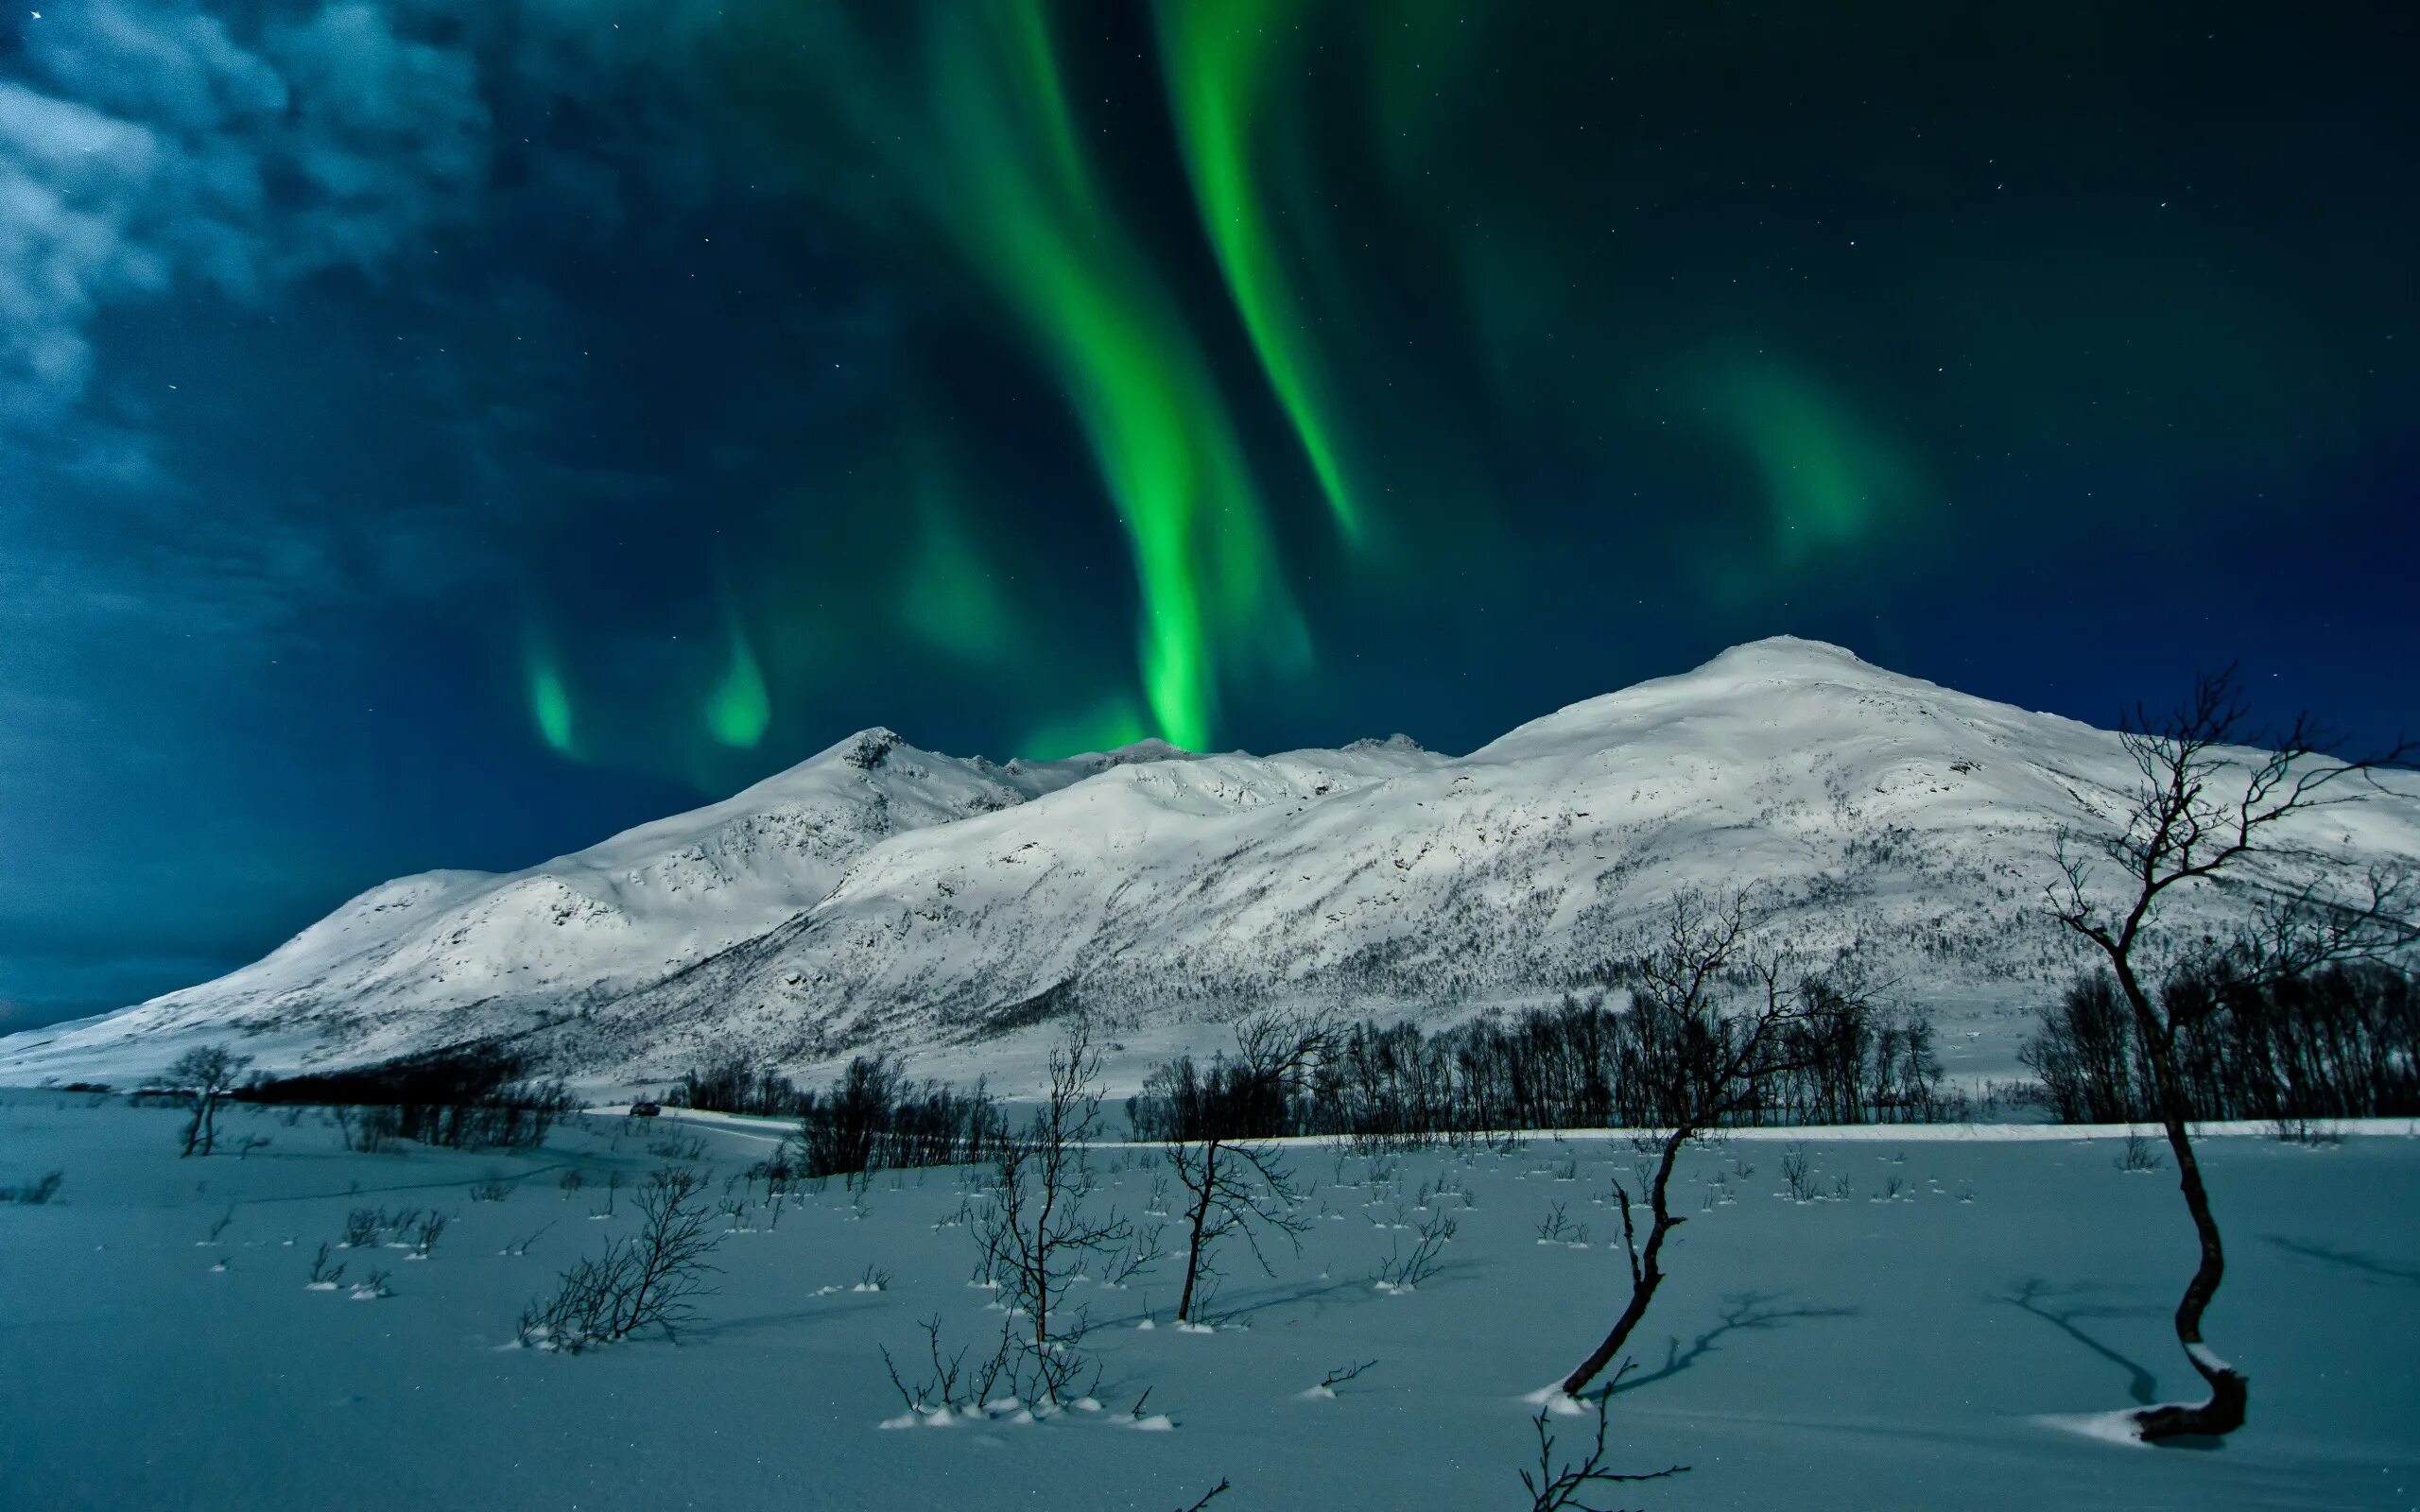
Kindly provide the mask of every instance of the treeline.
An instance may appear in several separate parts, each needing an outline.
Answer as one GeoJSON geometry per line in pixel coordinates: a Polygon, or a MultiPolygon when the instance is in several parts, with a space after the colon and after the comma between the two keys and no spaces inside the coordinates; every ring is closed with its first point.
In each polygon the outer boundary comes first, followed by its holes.
{"type": "Polygon", "coordinates": [[[1312,1098],[1295,1095],[1288,1078],[1267,1075],[1243,1061],[1216,1057],[1205,1068],[1185,1053],[1151,1071],[1141,1094],[1127,1100],[1128,1120],[1136,1139],[1193,1143],[1212,1139],[1235,1141],[1266,1139],[1304,1133],[1312,1098]]]}
{"type": "MultiPolygon", "coordinates": [[[[2174,1029],[2175,1065],[2191,1119],[2297,1119],[2420,1115],[2420,997],[2408,971],[2366,962],[2273,981],[2255,980],[2222,966],[2178,973],[2160,987],[2160,1003],[2174,1029]]],[[[2136,1024],[2114,980],[2105,971],[2082,975],[2040,1016],[2019,1057],[2040,1080],[2044,1102],[2058,1121],[2084,1123],[2145,1122],[2156,1119],[2158,1103],[2136,1024]]]]}
{"type": "Polygon", "coordinates": [[[827,1090],[804,1089],[745,1056],[733,1056],[705,1070],[693,1070],[664,1099],[677,1107],[797,1119],[800,1174],[809,1178],[973,1162],[992,1157],[1007,1134],[1006,1119],[980,1080],[970,1092],[931,1080],[912,1081],[894,1057],[877,1055],[856,1057],[827,1090]]]}
{"type": "Polygon", "coordinates": [[[264,1105],[316,1106],[337,1109],[351,1145],[372,1151],[396,1139],[453,1148],[530,1148],[543,1144],[554,1122],[578,1107],[562,1082],[535,1079],[525,1057],[493,1046],[471,1045],[431,1052],[351,1070],[280,1077],[257,1076],[231,1094],[235,1100],[264,1105]]]}
{"type": "Polygon", "coordinates": [[[743,1055],[734,1055],[712,1066],[688,1071],[680,1084],[666,1091],[661,1100],[667,1105],[704,1110],[769,1117],[792,1117],[802,1110],[804,1093],[786,1077],[743,1055]]]}
{"type": "MultiPolygon", "coordinates": [[[[1697,1085],[1712,1063],[1702,1043],[1704,1016],[1675,1011],[1642,994],[1618,1012],[1597,994],[1508,1016],[1490,1014],[1433,1034],[1412,1023],[1357,1022],[1332,1036],[1317,1064],[1283,1093],[1229,1061],[1200,1067],[1186,1057],[1168,1063],[1128,1106],[1129,1119],[1141,1138],[1194,1137],[1207,1127],[1232,1138],[1320,1135],[1412,1143],[1558,1127],[1668,1127],[1704,1101],[1697,1085]]],[[[1802,989],[1806,1006],[1761,1049],[1747,1099],[1724,1120],[1735,1125],[1938,1122],[1965,1115],[1965,1099],[1944,1087],[1929,1021],[1921,1011],[1885,1011],[1863,998],[1811,982],[1802,989]]]]}

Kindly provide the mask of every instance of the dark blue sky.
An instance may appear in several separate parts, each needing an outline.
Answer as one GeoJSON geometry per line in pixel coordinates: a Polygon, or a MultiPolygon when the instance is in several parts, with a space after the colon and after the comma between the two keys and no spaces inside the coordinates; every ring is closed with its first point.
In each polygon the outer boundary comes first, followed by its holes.
{"type": "Polygon", "coordinates": [[[1325,5],[991,6],[105,0],[0,20],[0,1027],[112,1006],[242,964],[366,884],[429,866],[516,867],[731,789],[873,722],[958,753],[1047,754],[1151,732],[1257,750],[1398,731],[1458,750],[1553,708],[1786,630],[1981,694],[2100,721],[2233,659],[2274,709],[2309,705],[2362,739],[2411,725],[2420,472],[2413,21],[2393,8],[2309,15],[2245,6],[1325,5]]]}

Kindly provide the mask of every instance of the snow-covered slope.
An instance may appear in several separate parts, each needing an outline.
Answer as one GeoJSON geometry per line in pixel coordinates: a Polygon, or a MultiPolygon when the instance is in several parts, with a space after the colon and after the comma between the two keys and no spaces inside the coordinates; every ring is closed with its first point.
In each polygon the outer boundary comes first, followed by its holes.
{"type": "MultiPolygon", "coordinates": [[[[2008,1064],[2009,1022],[2076,958],[2040,906],[2054,832],[2112,812],[2132,773],[2113,734],[1893,675],[1820,643],[1779,638],[1735,648],[1694,671],[1571,706],[1455,760],[1398,740],[1273,756],[1192,756],[1157,744],[1063,763],[995,765],[923,753],[885,730],[867,731],[732,799],[513,875],[437,872],[372,889],[247,970],[106,1018],[0,1040],[0,1082],[147,1069],[199,1034],[245,1033],[267,1063],[358,1059],[504,1034],[583,1074],[657,1076],[734,1045],[799,1064],[856,1048],[978,1040],[1080,1005],[1121,1029],[1217,1020],[1276,1000],[1452,1018],[1478,1005],[1549,997],[1594,975],[1676,889],[1764,883],[1783,936],[1817,961],[1846,950],[1983,1045],[1980,1065],[2008,1064]]],[[[2394,794],[2312,818],[2292,838],[2346,861],[2420,857],[2420,800],[2407,782],[2394,794]]],[[[2214,895],[2185,905],[2224,912],[2243,902],[2214,895]]]]}

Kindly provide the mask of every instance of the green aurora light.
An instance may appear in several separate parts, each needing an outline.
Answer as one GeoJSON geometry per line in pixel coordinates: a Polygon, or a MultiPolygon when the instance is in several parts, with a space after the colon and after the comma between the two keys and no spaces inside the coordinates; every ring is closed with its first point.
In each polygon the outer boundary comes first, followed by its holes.
{"type": "Polygon", "coordinates": [[[1711,360],[1693,371],[1688,385],[1704,399],[1703,421],[1708,431],[1742,453],[1763,484],[1774,563],[1787,568],[1830,548],[1855,543],[1919,501],[1914,468],[1900,448],[1837,392],[1789,365],[1770,358],[1711,360]]]}
{"type": "Polygon", "coordinates": [[[529,695],[533,719],[547,746],[559,753],[569,756],[578,754],[573,743],[573,717],[570,700],[559,671],[550,664],[542,663],[532,667],[529,677],[529,695]]]}
{"type": "Polygon", "coordinates": [[[1326,391],[1301,296],[1288,278],[1254,166],[1254,130],[1274,73],[1290,62],[1301,35],[1298,12],[1281,0],[1164,0],[1157,12],[1172,108],[1202,222],[1256,355],[1306,455],[1337,526],[1350,543],[1360,541],[1365,526],[1346,484],[1326,391]]]}
{"type": "Polygon", "coordinates": [[[1212,739],[1222,671],[1234,660],[1298,669],[1308,663],[1309,638],[1279,572],[1267,521],[1225,399],[1183,313],[1120,221],[1076,124],[1046,7],[1035,0],[925,10],[913,55],[918,85],[908,89],[851,44],[824,47],[836,96],[868,144],[891,151],[894,170],[918,188],[925,212],[1008,307],[1062,386],[1124,528],[1135,570],[1141,608],[1136,648],[1144,695],[1159,734],[1196,748],[1212,739]]]}
{"type": "Polygon", "coordinates": [[[997,663],[1018,644],[1018,626],[1010,603],[995,581],[985,553],[969,529],[962,511],[935,482],[920,478],[915,511],[915,541],[899,587],[900,614],[908,628],[927,643],[967,662],[997,663]]]}
{"type": "Polygon", "coordinates": [[[708,695],[703,705],[703,721],[708,733],[720,745],[737,748],[752,748],[761,743],[771,718],[771,705],[767,684],[753,649],[735,609],[725,608],[727,661],[723,674],[708,695]]]}
{"type": "MultiPolygon", "coordinates": [[[[736,552],[717,636],[709,565],[658,606],[584,589],[560,601],[601,607],[523,647],[526,719],[554,751],[717,786],[843,717],[871,723],[936,698],[964,741],[1050,756],[1156,735],[1180,745],[1313,736],[1530,656],[1525,624],[1597,656],[1588,681],[1641,670],[1627,647],[1882,618],[1963,541],[2018,529],[2007,479],[2102,499],[2112,484],[2070,476],[2158,433],[2193,447],[2122,481],[2175,516],[2255,449],[2264,488],[2331,447],[2327,403],[2279,409],[2272,379],[2326,359],[2270,301],[2275,289],[2205,252],[2271,235],[2168,199],[2188,163],[2235,160],[2201,141],[2094,155],[2089,122],[2013,134],[1941,79],[1898,76],[1867,47],[1828,51],[1851,75],[1796,100],[1796,47],[1874,29],[1806,14],[1754,32],[1623,9],[1409,0],[1370,12],[1263,0],[1167,0],[1101,11],[1053,0],[903,0],[886,6],[744,8],[729,16],[712,92],[735,146],[720,171],[776,261],[803,225],[814,280],[863,278],[878,362],[796,359],[818,383],[796,433],[726,446],[766,469],[717,501],[717,550],[736,552]],[[1944,123],[1937,136],[1868,110],[1877,92],[1944,123]]],[[[1515,679],[1563,694],[1554,661],[1515,679]]]]}

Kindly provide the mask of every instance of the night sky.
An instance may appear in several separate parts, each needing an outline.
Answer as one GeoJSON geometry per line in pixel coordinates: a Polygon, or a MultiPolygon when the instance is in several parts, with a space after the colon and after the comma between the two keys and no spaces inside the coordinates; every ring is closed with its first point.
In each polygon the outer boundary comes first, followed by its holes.
{"type": "Polygon", "coordinates": [[[2420,354],[2420,26],[2411,7],[1322,3],[351,0],[33,0],[0,27],[0,1028],[112,1006],[240,965],[372,881],[434,866],[515,868],[732,790],[873,723],[951,753],[1052,756],[1143,737],[1261,751],[1399,731],[1458,752],[1550,710],[1778,631],[1835,640],[1889,667],[2098,722],[2232,659],[2272,707],[2311,706],[2360,737],[2412,723],[2420,354]]]}

